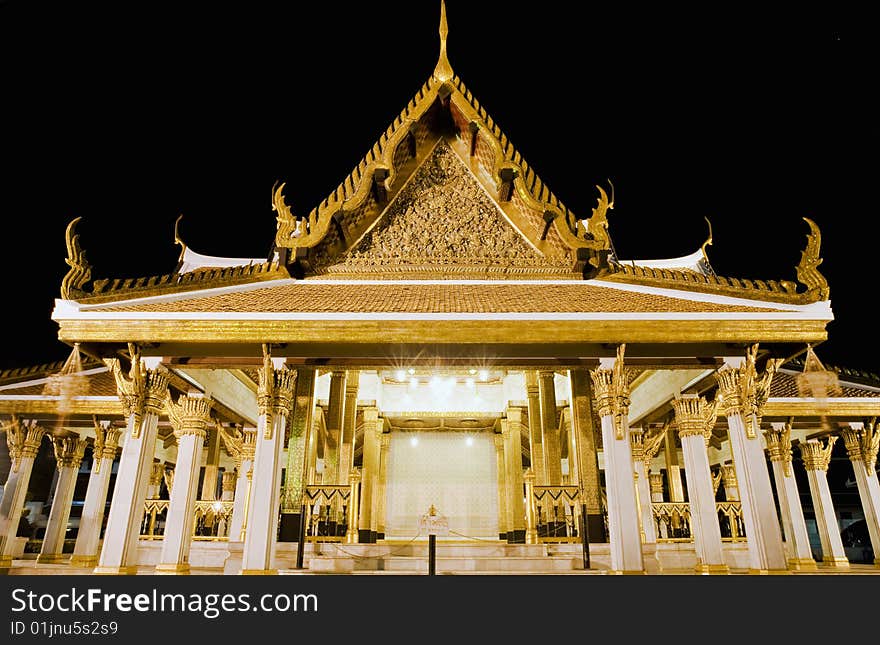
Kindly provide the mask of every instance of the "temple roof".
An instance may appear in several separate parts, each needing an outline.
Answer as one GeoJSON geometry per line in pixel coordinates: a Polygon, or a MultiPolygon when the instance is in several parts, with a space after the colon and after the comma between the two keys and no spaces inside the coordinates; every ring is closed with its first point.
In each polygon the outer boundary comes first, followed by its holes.
{"type": "Polygon", "coordinates": [[[734,279],[716,275],[709,264],[704,245],[698,252],[681,258],[623,261],[615,256],[607,218],[614,205],[614,191],[597,186],[598,200],[589,214],[575,214],[550,190],[453,70],[446,50],[447,28],[445,5],[441,3],[440,54],[433,73],[341,184],[306,215],[296,215],[286,203],[283,183],[275,185],[272,204],[278,225],[269,260],[204,256],[191,251],[174,235],[183,248],[177,269],[171,274],[126,280],[93,280],[75,232],[76,219],[68,229],[68,264],[72,267],[62,284],[62,298],[87,303],[108,302],[279,280],[333,277],[351,279],[548,279],[585,280],[600,278],[625,284],[713,294],[773,303],[806,304],[830,299],[827,283],[816,267],[820,264],[818,227],[807,219],[810,229],[795,281],[734,279]]]}

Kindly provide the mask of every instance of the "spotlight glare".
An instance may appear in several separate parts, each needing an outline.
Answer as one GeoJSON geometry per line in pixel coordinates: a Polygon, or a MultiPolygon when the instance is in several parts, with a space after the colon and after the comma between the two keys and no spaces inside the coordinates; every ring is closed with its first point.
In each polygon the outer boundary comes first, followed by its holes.
{"type": "Polygon", "coordinates": [[[475,386],[475,380],[476,379],[468,377],[470,378],[467,378],[465,383],[468,388],[474,388],[475,386]]]}
{"type": "Polygon", "coordinates": [[[468,446],[472,446],[474,442],[473,438],[469,436],[468,436],[465,441],[466,445],[468,446]]]}
{"type": "Polygon", "coordinates": [[[413,446],[417,446],[419,442],[418,441],[418,437],[414,436],[410,438],[410,445],[413,446]]]}
{"type": "Polygon", "coordinates": [[[402,381],[406,380],[406,374],[404,370],[397,370],[395,376],[396,380],[398,381],[402,381]]]}
{"type": "Polygon", "coordinates": [[[417,378],[413,376],[414,377],[411,377],[409,381],[410,387],[414,389],[418,387],[418,383],[419,383],[417,378]]]}
{"type": "Polygon", "coordinates": [[[487,381],[489,378],[489,374],[488,370],[480,370],[479,375],[479,379],[482,381],[487,381]]]}

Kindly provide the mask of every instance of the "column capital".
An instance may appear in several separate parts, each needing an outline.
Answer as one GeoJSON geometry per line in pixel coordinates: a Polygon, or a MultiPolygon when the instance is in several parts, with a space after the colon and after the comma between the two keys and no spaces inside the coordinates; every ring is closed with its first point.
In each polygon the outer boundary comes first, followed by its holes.
{"type": "Polygon", "coordinates": [[[123,408],[123,413],[125,417],[135,416],[135,422],[132,433],[132,438],[139,438],[141,422],[144,415],[150,413],[158,415],[163,410],[168,394],[169,372],[159,364],[151,370],[147,368],[136,345],[129,343],[129,351],[131,358],[131,365],[127,376],[123,373],[119,359],[104,359],[113,374],[117,387],[117,393],[123,408]]]}
{"type": "Polygon", "coordinates": [[[630,402],[629,395],[630,380],[633,374],[632,370],[624,366],[625,343],[617,347],[617,356],[611,367],[603,366],[590,371],[597,411],[600,417],[605,416],[612,416],[615,422],[616,434],[616,439],[624,439],[623,419],[627,416],[630,402]]]}
{"type": "Polygon", "coordinates": [[[221,487],[222,492],[234,492],[235,490],[237,477],[235,471],[224,471],[222,474],[221,487]]]}
{"type": "Polygon", "coordinates": [[[747,438],[756,439],[763,408],[769,396],[772,379],[783,359],[768,359],[763,373],[759,375],[756,369],[758,346],[757,342],[749,347],[744,358],[739,365],[735,367],[729,359],[717,370],[715,375],[720,395],[720,404],[726,417],[740,415],[744,418],[747,438]]]}
{"type": "Polygon", "coordinates": [[[827,471],[830,461],[833,446],[839,437],[836,436],[830,436],[823,447],[821,440],[817,439],[811,439],[805,442],[798,443],[806,470],[815,470],[827,471]]]}
{"type": "Polygon", "coordinates": [[[530,485],[534,485],[535,481],[535,474],[532,468],[528,468],[523,475],[523,480],[526,484],[530,485]]]}
{"type": "Polygon", "coordinates": [[[783,463],[785,477],[791,476],[791,468],[792,456],[790,436],[791,430],[791,423],[785,423],[782,428],[778,428],[775,423],[773,429],[764,431],[765,440],[771,462],[776,461],[783,463]]]}
{"type": "Polygon", "coordinates": [[[863,461],[866,467],[870,472],[874,469],[880,446],[880,433],[875,428],[875,424],[872,422],[865,423],[862,429],[856,429],[851,427],[843,430],[841,434],[847,450],[848,455],[851,461],[863,461]]]}
{"type": "Polygon", "coordinates": [[[634,461],[644,461],[645,454],[644,435],[644,430],[640,427],[636,428],[630,428],[630,444],[632,457],[634,461]]]}
{"type": "Polygon", "coordinates": [[[493,438],[496,449],[500,450],[503,446],[504,438],[501,433],[494,433],[493,438]]]}
{"type": "Polygon", "coordinates": [[[35,458],[38,453],[42,440],[46,433],[46,429],[39,425],[36,420],[21,420],[14,414],[11,421],[3,424],[1,429],[6,432],[6,439],[11,462],[11,469],[13,473],[17,472],[22,458],[35,458]]]}
{"type": "Polygon", "coordinates": [[[185,435],[193,435],[204,438],[208,427],[213,423],[210,414],[213,402],[210,398],[199,395],[181,395],[176,403],[172,402],[170,398],[166,401],[166,409],[173,428],[175,436],[179,438],[185,435]]]}
{"type": "Polygon", "coordinates": [[[718,404],[717,399],[711,403],[707,403],[704,398],[695,394],[685,394],[673,400],[676,422],[680,437],[699,435],[708,443],[717,418],[717,412],[718,404]]]}
{"type": "Polygon", "coordinates": [[[60,470],[63,468],[69,468],[78,469],[82,461],[87,443],[86,439],[82,439],[77,435],[53,436],[53,448],[56,461],[56,467],[60,470]]]}
{"type": "Polygon", "coordinates": [[[720,473],[726,488],[729,487],[736,487],[738,483],[735,466],[734,464],[722,464],[720,467],[720,473]]]}
{"type": "Polygon", "coordinates": [[[291,412],[297,374],[296,370],[292,370],[283,365],[279,365],[272,359],[268,349],[268,345],[263,344],[263,365],[259,372],[259,380],[257,398],[259,414],[267,416],[266,431],[266,439],[271,439],[272,429],[271,419],[275,415],[280,415],[286,418],[291,412]]]}
{"type": "Polygon", "coordinates": [[[539,392],[538,379],[538,373],[534,370],[524,370],[524,382],[527,396],[538,396],[539,392]]]}
{"type": "Polygon", "coordinates": [[[390,433],[384,433],[384,432],[380,436],[381,448],[386,451],[390,444],[390,433]]]}
{"type": "Polygon", "coordinates": [[[353,483],[360,482],[361,478],[361,473],[360,469],[356,468],[351,468],[349,475],[350,483],[355,484],[353,483]]]}
{"type": "Polygon", "coordinates": [[[164,463],[154,461],[151,465],[151,469],[149,477],[149,484],[152,486],[159,486],[162,482],[165,470],[164,467],[164,463]]]}
{"type": "Polygon", "coordinates": [[[93,457],[95,464],[95,472],[100,472],[100,461],[104,459],[115,459],[121,434],[121,430],[112,426],[110,421],[99,421],[93,417],[95,436],[93,448],[93,457]]]}
{"type": "Polygon", "coordinates": [[[650,473],[649,476],[650,490],[652,494],[663,494],[663,482],[662,473],[650,473]]]}

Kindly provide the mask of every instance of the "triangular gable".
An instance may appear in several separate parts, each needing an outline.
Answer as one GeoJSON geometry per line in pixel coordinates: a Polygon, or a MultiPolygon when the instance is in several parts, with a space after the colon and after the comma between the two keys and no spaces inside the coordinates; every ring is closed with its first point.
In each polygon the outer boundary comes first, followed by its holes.
{"type": "Polygon", "coordinates": [[[337,258],[329,245],[322,244],[315,249],[314,273],[333,275],[348,274],[398,274],[409,277],[425,275],[435,277],[445,275],[483,277],[532,274],[539,275],[571,275],[571,268],[567,257],[546,258],[532,246],[524,236],[512,226],[485,188],[480,184],[458,155],[444,139],[440,139],[385,210],[382,216],[348,252],[337,258]]]}

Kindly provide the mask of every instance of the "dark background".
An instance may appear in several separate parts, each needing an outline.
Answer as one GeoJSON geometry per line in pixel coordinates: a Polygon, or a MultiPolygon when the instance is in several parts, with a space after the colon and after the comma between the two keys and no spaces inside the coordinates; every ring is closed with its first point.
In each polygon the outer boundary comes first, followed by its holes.
{"type": "MultiPolygon", "coordinates": [[[[266,257],[275,232],[269,196],[275,180],[287,181],[287,203],[304,215],[337,186],[432,72],[438,52],[438,1],[375,3],[52,3],[0,1],[0,106],[3,164],[0,186],[5,323],[0,368],[65,359],[50,313],[66,268],[64,228],[77,215],[81,239],[96,278],[153,275],[173,271],[180,249],[173,244],[173,222],[182,212],[181,236],[194,251],[215,256],[266,257]]],[[[551,0],[535,3],[449,0],[449,57],[454,69],[550,187],[572,211],[587,215],[596,202],[595,185],[614,181],[617,207],[609,214],[613,243],[622,259],[672,257],[696,251],[708,235],[703,216],[711,218],[715,242],[707,251],[717,273],[736,277],[791,280],[809,229],[801,217],[812,217],[822,229],[822,254],[836,319],[817,354],[828,364],[878,371],[874,230],[880,129],[875,91],[880,50],[864,16],[846,14],[835,4],[773,16],[759,5],[729,4],[694,10],[666,3],[651,8],[615,3],[616,9],[551,0]]]]}

